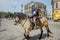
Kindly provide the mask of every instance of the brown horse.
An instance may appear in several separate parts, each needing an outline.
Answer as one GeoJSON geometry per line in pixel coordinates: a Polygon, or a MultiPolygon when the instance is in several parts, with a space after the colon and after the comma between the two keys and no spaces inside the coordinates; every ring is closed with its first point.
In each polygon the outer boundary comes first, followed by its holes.
{"type": "Polygon", "coordinates": [[[39,39],[40,40],[42,37],[43,31],[42,27],[43,29],[44,25],[47,31],[47,37],[49,37],[49,33],[51,33],[48,26],[48,22],[47,18],[43,17],[39,18],[41,17],[37,18],[36,19],[36,28],[35,26],[34,29],[33,27],[33,25],[30,18],[24,14],[21,15],[18,16],[18,17],[25,31],[24,35],[27,40],[29,40],[30,37],[29,36],[30,31],[32,31],[32,29],[32,27],[33,29],[33,30],[40,29],[41,33],[39,39]],[[24,15],[25,15],[25,16],[24,17],[24,15]]]}
{"type": "MultiPolygon", "coordinates": [[[[40,37],[38,38],[41,39],[43,31],[42,27],[43,29],[44,25],[47,31],[47,37],[49,37],[49,33],[51,33],[48,27],[48,22],[46,18],[44,17],[42,17],[42,18],[38,20],[37,18],[36,21],[36,27],[34,27],[33,29],[32,24],[29,20],[28,18],[26,22],[24,25],[25,34],[24,35],[27,39],[28,40],[29,40],[29,34],[32,29],[34,30],[39,29],[40,29],[41,33],[40,37]]],[[[23,23],[24,23],[24,22],[23,21],[23,23]]]]}

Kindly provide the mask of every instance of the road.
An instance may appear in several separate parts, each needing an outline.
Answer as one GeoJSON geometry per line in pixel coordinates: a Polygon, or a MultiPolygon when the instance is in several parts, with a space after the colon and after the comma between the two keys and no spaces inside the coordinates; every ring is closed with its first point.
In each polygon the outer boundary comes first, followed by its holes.
{"type": "MultiPolygon", "coordinates": [[[[20,25],[22,24],[14,25],[15,22],[12,20],[6,19],[2,19],[0,29],[0,40],[24,40],[22,39],[27,40],[25,39],[24,38],[23,33],[24,35],[24,30],[22,26],[20,25]]],[[[60,40],[60,22],[54,22],[51,20],[47,21],[49,22],[49,28],[53,34],[49,34],[51,35],[48,39],[46,36],[46,30],[47,29],[43,28],[44,30],[43,35],[41,40],[60,40]]],[[[38,38],[40,34],[40,30],[39,29],[37,30],[32,30],[30,33],[30,38],[31,36],[30,40],[38,40],[38,38]]]]}

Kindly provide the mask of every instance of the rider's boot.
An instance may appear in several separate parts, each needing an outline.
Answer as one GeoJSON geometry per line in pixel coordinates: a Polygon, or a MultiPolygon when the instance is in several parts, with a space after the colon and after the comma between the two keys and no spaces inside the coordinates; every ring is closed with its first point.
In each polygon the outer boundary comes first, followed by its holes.
{"type": "Polygon", "coordinates": [[[34,23],[35,28],[36,26],[36,17],[34,17],[33,21],[34,23]]]}
{"type": "Polygon", "coordinates": [[[34,27],[36,27],[36,21],[35,23],[36,18],[34,18],[36,17],[32,18],[32,22],[33,26],[32,25],[32,29],[33,31],[34,27]]]}

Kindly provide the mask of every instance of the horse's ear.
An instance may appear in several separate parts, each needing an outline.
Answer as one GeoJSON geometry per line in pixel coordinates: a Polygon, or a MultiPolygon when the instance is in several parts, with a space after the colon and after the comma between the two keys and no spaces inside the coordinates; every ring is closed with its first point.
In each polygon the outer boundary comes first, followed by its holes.
{"type": "Polygon", "coordinates": [[[28,18],[31,18],[29,15],[28,18]]]}

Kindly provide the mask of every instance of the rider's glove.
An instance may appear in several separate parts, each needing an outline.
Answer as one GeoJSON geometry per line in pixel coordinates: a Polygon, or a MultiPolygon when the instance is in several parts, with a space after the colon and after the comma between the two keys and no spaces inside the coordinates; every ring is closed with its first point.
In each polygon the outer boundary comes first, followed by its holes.
{"type": "Polygon", "coordinates": [[[34,15],[37,13],[34,11],[33,14],[34,15]]]}

